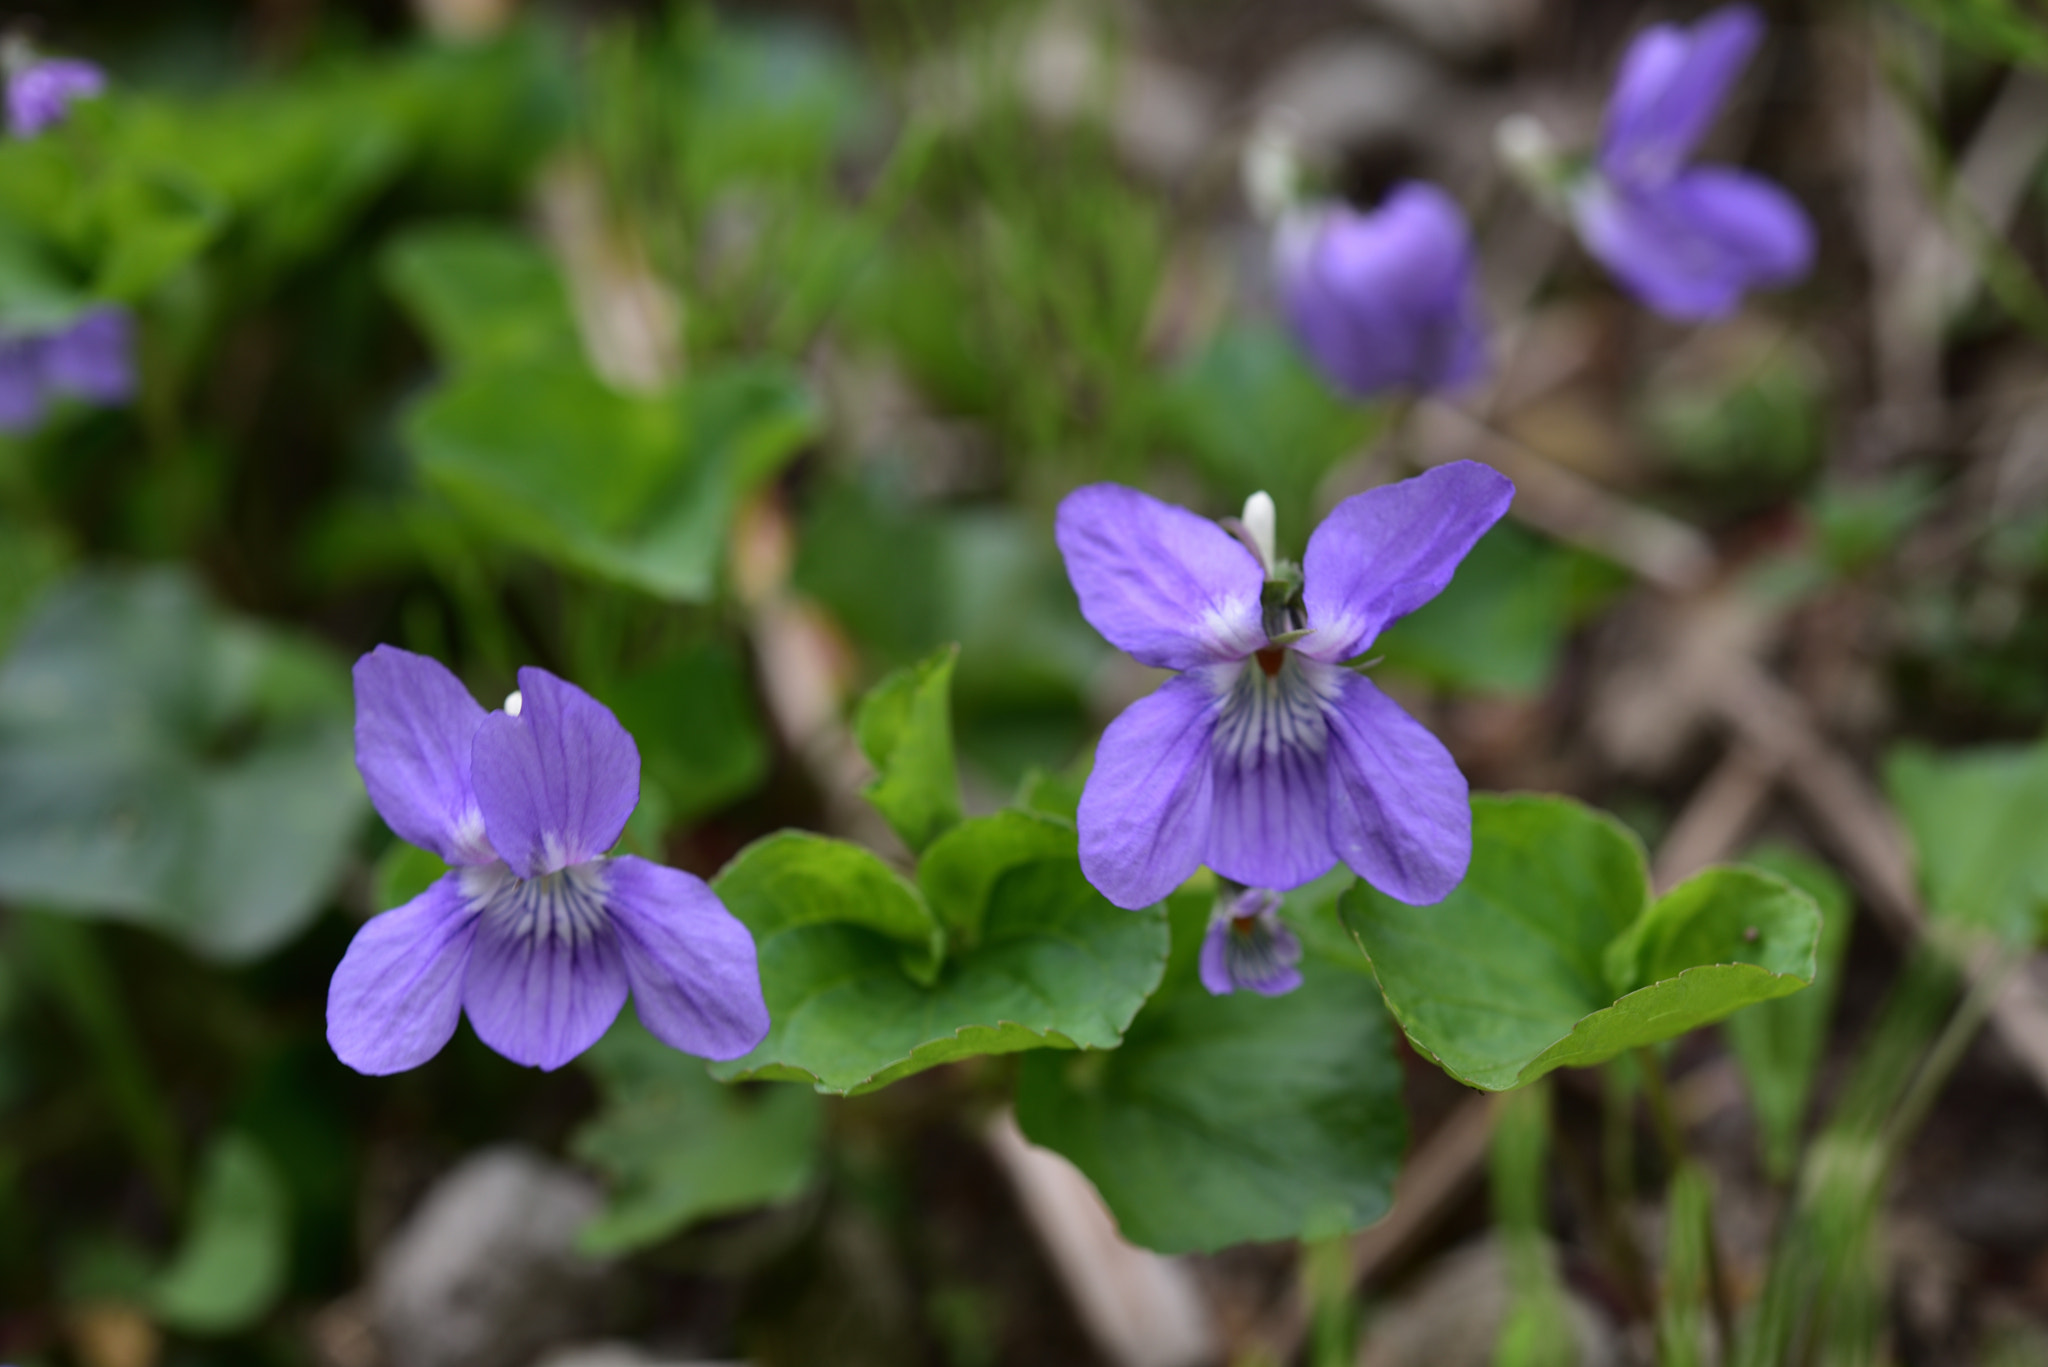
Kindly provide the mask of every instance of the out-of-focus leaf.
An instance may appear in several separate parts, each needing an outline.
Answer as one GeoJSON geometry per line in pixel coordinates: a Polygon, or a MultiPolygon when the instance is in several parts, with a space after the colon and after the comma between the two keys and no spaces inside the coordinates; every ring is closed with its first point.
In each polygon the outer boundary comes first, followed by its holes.
{"type": "Polygon", "coordinates": [[[62,911],[137,921],[181,939],[203,954],[231,961],[258,957],[293,936],[316,913],[361,822],[365,799],[354,769],[350,697],[341,664],[306,644],[220,613],[178,572],[82,575],[53,592],[23,631],[0,671],[0,895],[62,911]]]}
{"type": "Polygon", "coordinates": [[[746,796],[766,777],[770,759],[769,745],[740,652],[727,642],[707,638],[625,675],[602,693],[639,746],[646,777],[658,785],[668,804],[667,820],[680,823],[746,796]]]}
{"type": "Polygon", "coordinates": [[[381,912],[401,906],[426,891],[428,887],[449,871],[449,867],[438,855],[402,841],[394,841],[379,859],[373,871],[372,898],[376,910],[381,912]]]}
{"type": "Polygon", "coordinates": [[[1370,980],[1308,955],[1302,988],[1276,999],[1245,992],[1212,997],[1196,977],[1196,952],[1208,922],[1211,897],[1204,891],[1172,899],[1174,961],[1165,981],[1112,1052],[1040,1053],[1024,1061],[1017,1096],[1018,1121],[1029,1138],[1068,1157],[1095,1183],[1127,1239],[1166,1252],[1212,1249],[1248,1240],[1330,1235],[1362,1227],[1384,1215],[1407,1136],[1399,1070],[1391,1051],[1392,1030],[1370,980]]]}
{"type": "Polygon", "coordinates": [[[959,653],[957,647],[948,647],[922,662],[890,674],[865,695],[855,718],[855,732],[862,750],[876,770],[876,776],[862,792],[914,853],[920,853],[963,817],[953,750],[951,692],[953,669],[959,653]]]}
{"type": "Polygon", "coordinates": [[[824,173],[836,149],[873,120],[877,103],[853,57],[824,30],[793,25],[686,23],[680,28],[674,84],[670,87],[677,126],[684,140],[684,172],[700,197],[728,182],[777,177],[813,177],[824,173]]]}
{"type": "Polygon", "coordinates": [[[386,246],[382,261],[384,277],[446,362],[456,366],[519,365],[536,361],[582,366],[582,351],[568,298],[555,264],[536,243],[503,227],[484,223],[416,227],[386,246]]]}
{"type": "Polygon", "coordinates": [[[1819,460],[1824,432],[1825,367],[1817,353],[1801,339],[1738,320],[1705,332],[1658,374],[1644,402],[1645,421],[1660,453],[1681,471],[1705,484],[1718,501],[1741,509],[1779,500],[1800,486],[1819,460]]]}
{"type": "Polygon", "coordinates": [[[578,1243],[591,1255],[614,1255],[656,1243],[704,1218],[795,1199],[815,1180],[823,1131],[823,1106],[814,1090],[782,1084],[736,1087],[712,1081],[702,1061],[680,1053],[654,1039],[634,1020],[625,1017],[581,1060],[596,1076],[604,1104],[596,1116],[577,1130],[570,1143],[574,1156],[604,1172],[613,1187],[609,1207],[581,1231],[578,1243]]]}
{"type": "Polygon", "coordinates": [[[1786,880],[1814,899],[1823,919],[1816,950],[1816,971],[1812,987],[1788,997],[1748,1007],[1727,1018],[1722,1027],[1744,1075],[1761,1130],[1766,1166],[1777,1180],[1788,1180],[1793,1173],[1806,1103],[1825,1045],[1830,1019],[1840,986],[1840,965],[1848,943],[1853,902],[1842,882],[1826,867],[1781,847],[1767,847],[1751,852],[1749,862],[1786,880]]]}
{"type": "Polygon", "coordinates": [[[180,1332],[198,1335],[227,1335],[251,1326],[269,1310],[284,1287],[289,1267],[290,1213],[286,1186],[268,1155],[254,1141],[236,1132],[218,1138],[205,1156],[182,1244],[172,1263],[153,1284],[149,1307],[160,1322],[180,1332]]]}
{"type": "Polygon", "coordinates": [[[1939,755],[1916,746],[1902,746],[1889,755],[1885,768],[1886,786],[1912,837],[1923,892],[1932,915],[2019,941],[2040,936],[2048,907],[2048,844],[2040,836],[2048,815],[2048,743],[2023,746],[1990,746],[1939,755]]]}
{"type": "Polygon", "coordinates": [[[1380,411],[1344,402],[1319,380],[1286,337],[1269,326],[1242,326],[1222,332],[1173,375],[1160,396],[1165,434],[1193,456],[1223,503],[1234,511],[1254,491],[1270,492],[1279,510],[1280,542],[1298,556],[1315,524],[1315,493],[1324,475],[1340,458],[1362,449],[1384,422],[1380,411]]]}
{"type": "Polygon", "coordinates": [[[1922,15],[1943,36],[1992,60],[2024,62],[2035,66],[2048,67],[2048,27],[2038,7],[2025,0],[1906,0],[1907,4],[1922,15]]]}
{"type": "Polygon", "coordinates": [[[1575,626],[1628,582],[1625,572],[1588,554],[1554,544],[1511,524],[1500,524],[1479,541],[1442,594],[1383,633],[1370,648],[1390,668],[1447,688],[1526,695],[1540,693],[1550,683],[1564,640],[1575,626]]]}
{"type": "Polygon", "coordinates": [[[850,884],[822,878],[795,885],[764,866],[782,864],[792,841],[830,842],[784,833],[744,850],[713,885],[723,901],[755,934],[772,1025],[765,1042],[744,1059],[713,1065],[713,1075],[812,1081],[823,1092],[867,1091],[935,1065],[971,1056],[1047,1047],[1113,1047],[1159,978],[1169,939],[1163,915],[1121,911],[1095,893],[1070,857],[1011,867],[990,892],[978,945],[948,958],[929,984],[908,974],[902,942],[862,923],[873,914],[850,884]]]}
{"type": "Polygon", "coordinates": [[[909,665],[949,641],[961,646],[953,690],[956,744],[963,758],[1000,778],[1013,781],[1030,768],[1065,765],[1090,734],[1084,691],[1108,648],[1082,619],[1046,530],[1012,511],[915,511],[877,490],[842,486],[826,490],[806,516],[795,579],[804,592],[824,605],[883,665],[909,665]]]}
{"type": "Polygon", "coordinates": [[[1556,1067],[1596,1064],[1634,1047],[1675,1037],[1747,1005],[1796,991],[1812,980],[1820,917],[1810,898],[1779,878],[1747,869],[1708,869],[1652,903],[1641,845],[1612,819],[1562,798],[1518,797],[1474,800],[1473,865],[1458,889],[1434,907],[1410,907],[1360,883],[1342,898],[1343,915],[1370,959],[1386,1000],[1414,1044],[1462,1082],[1501,1091],[1533,1080],[1556,1067]]]}
{"type": "Polygon", "coordinates": [[[746,495],[781,468],[816,430],[818,413],[795,374],[763,364],[702,371],[669,395],[632,397],[612,390],[584,370],[565,367],[499,368],[458,374],[412,409],[405,428],[423,474],[485,528],[504,540],[588,572],[665,598],[697,602],[712,596],[734,510],[746,495]]]}

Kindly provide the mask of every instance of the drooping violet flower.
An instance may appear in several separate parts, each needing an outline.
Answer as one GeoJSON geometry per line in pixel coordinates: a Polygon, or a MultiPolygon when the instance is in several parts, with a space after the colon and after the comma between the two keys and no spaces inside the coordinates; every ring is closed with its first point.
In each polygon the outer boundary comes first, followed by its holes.
{"type": "Polygon", "coordinates": [[[32,138],[63,121],[74,101],[101,95],[107,86],[103,70],[91,63],[74,59],[36,58],[11,71],[7,83],[9,131],[17,138],[32,138]]]}
{"type": "Polygon", "coordinates": [[[680,1050],[721,1060],[755,1047],[769,1027],[752,937],[700,879],[634,856],[604,857],[638,802],[640,766],[636,745],[609,710],[581,690],[538,668],[524,668],[505,709],[486,714],[448,669],[426,657],[382,645],[355,664],[357,763],[375,806],[395,833],[456,866],[418,898],[363,925],[332,978],[327,1037],[340,1060],[362,1073],[388,1074],[419,1066],[447,1044],[464,1009],[482,1041],[513,1061],[552,1070],[578,1056],[605,1032],[631,992],[639,1018],[651,1033],[680,1050]]]}
{"type": "Polygon", "coordinates": [[[1697,322],[1731,313],[1748,290],[1793,284],[1809,271],[1813,252],[1813,227],[1801,207],[1774,182],[1732,167],[1688,165],[1689,159],[1763,35],[1764,23],[1754,9],[1739,3],[1719,9],[1688,29],[1658,24],[1637,37],[1625,56],[1610,104],[1596,167],[1570,189],[1570,210],[1583,243],[1625,287],[1651,309],[1673,319],[1697,322]]]}
{"type": "Polygon", "coordinates": [[[1476,540],[1504,514],[1514,494],[1509,480],[1484,465],[1463,460],[1348,499],[1313,533],[1300,568],[1276,559],[1271,499],[1257,494],[1246,507],[1243,544],[1215,523],[1126,487],[1105,483],[1077,489],[1058,508],[1056,536],[1085,617],[1105,638],[1146,665],[1180,672],[1116,719],[1104,733],[1077,812],[1081,865],[1090,882],[1116,905],[1135,909],[1157,902],[1202,865],[1248,887],[1289,889],[1313,880],[1341,860],[1382,892],[1412,904],[1436,903],[1461,881],[1471,856],[1467,783],[1440,742],[1347,662],[1364,652],[1385,626],[1437,596],[1476,540]]]}
{"type": "Polygon", "coordinates": [[[1437,186],[1411,182],[1397,187],[1380,208],[1367,214],[1337,202],[1288,210],[1276,229],[1274,252],[1280,302],[1293,332],[1326,380],[1357,398],[1399,389],[1424,392],[1456,387],[1481,377],[1487,366],[1485,324],[1475,273],[1475,253],[1466,219],[1456,202],[1437,186]]]}
{"type": "Polygon", "coordinates": [[[31,336],[0,336],[0,432],[25,433],[40,425],[45,409],[45,390],[42,339],[31,336]]]}
{"type": "Polygon", "coordinates": [[[1249,888],[1217,903],[1198,958],[1201,982],[1212,995],[1227,995],[1240,988],[1268,996],[1281,996],[1301,986],[1303,978],[1298,966],[1303,952],[1298,936],[1279,919],[1280,894],[1272,889],[1249,888]]]}
{"type": "Polygon", "coordinates": [[[133,328],[128,312],[117,306],[100,306],[81,314],[67,327],[47,337],[43,350],[44,379],[52,391],[106,406],[124,404],[134,397],[135,383],[133,328]]]}

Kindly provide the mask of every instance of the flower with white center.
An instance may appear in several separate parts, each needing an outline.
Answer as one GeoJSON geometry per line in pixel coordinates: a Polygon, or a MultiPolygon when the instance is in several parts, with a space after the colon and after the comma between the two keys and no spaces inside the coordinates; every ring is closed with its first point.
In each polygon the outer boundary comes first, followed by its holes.
{"type": "Polygon", "coordinates": [[[1157,902],[1203,865],[1244,886],[1284,890],[1310,882],[1341,860],[1383,893],[1417,905],[1440,901],[1463,879],[1472,845],[1467,784],[1443,745],[1348,663],[1363,654],[1385,626],[1437,596],[1474,543],[1504,514],[1514,494],[1510,481],[1487,466],[1463,460],[1348,499],[1312,534],[1302,566],[1262,562],[1269,552],[1249,515],[1244,526],[1256,552],[1215,523],[1126,487],[1100,483],[1073,491],[1060,505],[1055,533],[1084,616],[1107,639],[1145,665],[1179,672],[1105,730],[1078,811],[1081,867],[1091,883],[1113,903],[1133,909],[1157,902]]]}
{"type": "Polygon", "coordinates": [[[487,714],[449,670],[427,657],[382,645],[355,664],[357,764],[376,808],[397,836],[443,857],[453,869],[419,897],[364,924],[334,974],[328,1002],[328,1038],[339,1059],[361,1073],[386,1075],[420,1065],[441,1051],[465,1011],[482,1041],[514,1062],[554,1070],[578,1056],[606,1031],[630,994],[648,1031],[679,1050],[716,1059],[738,1058],[759,1043],[769,1028],[753,938],[701,879],[633,856],[606,857],[638,802],[640,765],[637,747],[609,710],[581,690],[539,668],[524,668],[504,710],[487,714]]]}
{"type": "Polygon", "coordinates": [[[1241,988],[1266,996],[1281,996],[1300,987],[1304,979],[1298,967],[1303,951],[1298,936],[1279,919],[1280,894],[1272,889],[1250,888],[1219,899],[1198,958],[1201,982],[1212,995],[1227,995],[1241,988]]]}

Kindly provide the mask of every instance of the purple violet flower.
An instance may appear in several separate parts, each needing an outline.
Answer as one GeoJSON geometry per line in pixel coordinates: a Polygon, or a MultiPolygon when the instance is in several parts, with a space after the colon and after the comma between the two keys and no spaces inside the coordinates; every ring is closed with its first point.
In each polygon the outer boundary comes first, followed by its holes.
{"type": "Polygon", "coordinates": [[[1717,10],[1689,29],[1660,24],[1637,36],[1624,59],[1610,104],[1596,168],[1571,191],[1571,211],[1583,243],[1647,307],[1674,320],[1697,321],[1725,316],[1750,289],[1788,285],[1807,274],[1813,254],[1813,228],[1801,207],[1775,183],[1750,173],[1725,166],[1691,166],[1687,162],[1764,33],[1758,12],[1740,3],[1717,10]]]}
{"type": "Polygon", "coordinates": [[[46,338],[43,351],[43,376],[50,390],[102,405],[118,405],[128,402],[134,395],[136,380],[133,359],[133,328],[128,312],[117,306],[101,306],[79,315],[68,327],[46,338]]]}
{"type": "Polygon", "coordinates": [[[41,421],[45,407],[43,339],[32,336],[0,336],[0,432],[21,433],[32,431],[41,421]]]}
{"type": "Polygon", "coordinates": [[[1275,263],[1282,306],[1295,336],[1330,383],[1359,398],[1395,389],[1430,391],[1454,387],[1481,377],[1486,367],[1485,322],[1475,276],[1475,253],[1464,214],[1452,197],[1433,185],[1412,182],[1398,186],[1378,210],[1366,214],[1337,202],[1294,211],[1281,221],[1275,236],[1275,263]]]}
{"type": "Polygon", "coordinates": [[[680,1050],[716,1059],[738,1058],[765,1037],[769,1024],[752,936],[701,879],[633,856],[605,857],[638,803],[640,764],[636,746],[608,708],[543,669],[523,668],[505,709],[486,714],[449,670],[430,658],[381,645],[355,664],[357,763],[374,805],[395,833],[456,866],[423,894],[363,925],[332,978],[327,1036],[339,1059],[361,1073],[390,1074],[423,1064],[448,1042],[464,1009],[483,1042],[513,1061],[552,1070],[577,1057],[607,1030],[631,991],[640,1020],[652,1034],[680,1050]]]}
{"type": "Polygon", "coordinates": [[[1202,983],[1212,995],[1228,995],[1241,988],[1266,996],[1281,996],[1301,986],[1303,978],[1298,966],[1303,952],[1298,936],[1279,919],[1280,894],[1272,889],[1247,888],[1231,898],[1219,899],[1200,951],[1199,970],[1202,983]]]}
{"type": "Polygon", "coordinates": [[[17,138],[32,138],[63,121],[74,101],[101,95],[107,86],[103,70],[91,63],[79,60],[50,58],[33,60],[10,73],[7,84],[7,101],[10,132],[17,138]]]}
{"type": "Polygon", "coordinates": [[[1414,905],[1438,902],[1462,880],[1471,855],[1468,785],[1443,745],[1360,673],[1342,666],[1365,651],[1385,626],[1437,596],[1474,543],[1503,515],[1514,494],[1509,480],[1485,465],[1461,460],[1348,499],[1313,533],[1299,569],[1274,555],[1274,506],[1264,493],[1247,502],[1240,541],[1218,524],[1120,485],[1098,484],[1075,489],[1058,508],[1056,536],[1085,618],[1110,641],[1145,665],[1179,672],[1106,729],[1077,812],[1081,865],[1090,882],[1116,905],[1136,909],[1159,901],[1202,865],[1248,887],[1290,889],[1322,875],[1340,859],[1379,890],[1414,905]]]}

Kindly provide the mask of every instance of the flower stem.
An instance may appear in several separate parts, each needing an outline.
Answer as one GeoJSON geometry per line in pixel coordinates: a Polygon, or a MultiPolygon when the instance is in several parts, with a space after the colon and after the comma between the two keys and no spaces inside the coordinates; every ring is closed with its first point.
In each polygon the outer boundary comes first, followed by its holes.
{"type": "MultiPolygon", "coordinates": [[[[1642,1076],[1644,1094],[1673,1178],[1685,1167],[1696,1166],[1688,1154],[1661,1061],[1652,1048],[1643,1045],[1634,1051],[1642,1076]]],[[[1706,1215],[1705,1246],[1711,1303],[1720,1355],[1725,1358],[1734,1345],[1734,1320],[1731,1296],[1720,1253],[1711,1207],[1706,1215]]]]}

